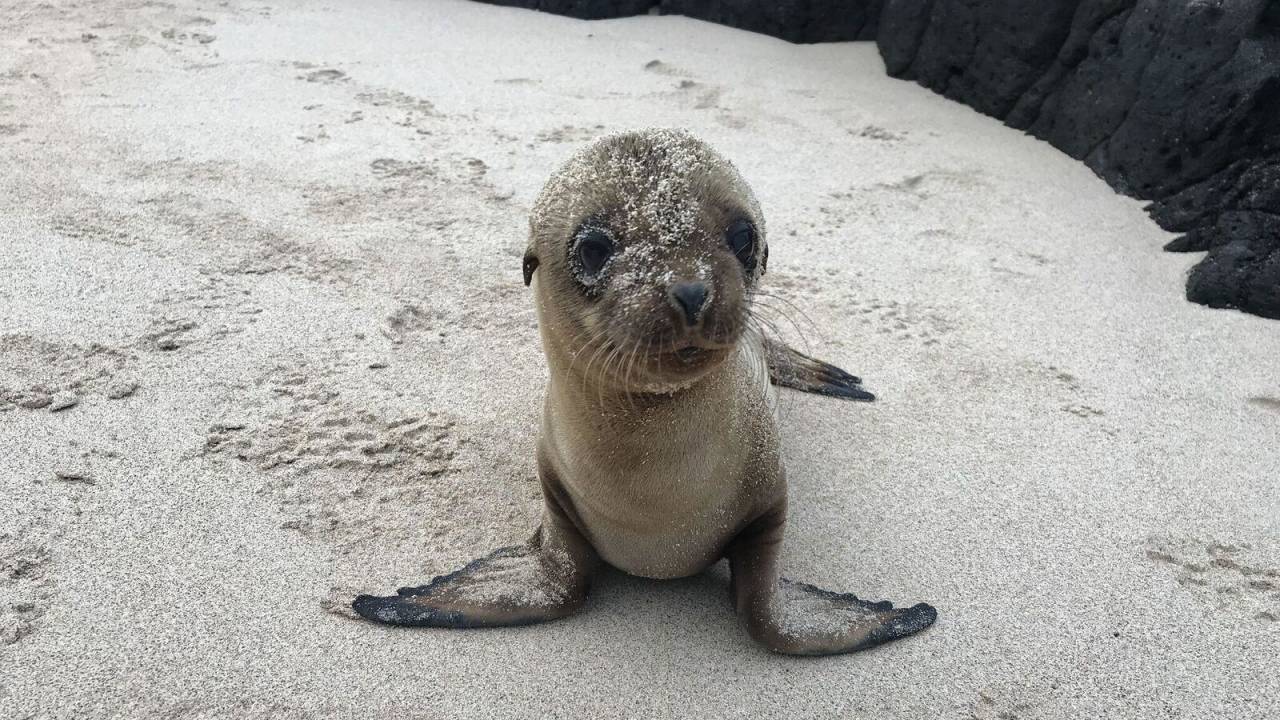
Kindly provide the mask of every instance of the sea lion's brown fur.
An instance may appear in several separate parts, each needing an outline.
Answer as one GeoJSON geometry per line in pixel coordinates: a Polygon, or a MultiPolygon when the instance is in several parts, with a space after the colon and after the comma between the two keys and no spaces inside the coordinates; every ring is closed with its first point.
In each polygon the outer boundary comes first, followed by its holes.
{"type": "Polygon", "coordinates": [[[851,652],[917,632],[932,623],[937,613],[926,604],[900,609],[780,579],[777,566],[784,525],[787,494],[769,383],[855,399],[870,399],[856,377],[769,340],[750,324],[751,293],[767,265],[764,220],[753,194],[731,163],[686,132],[655,130],[609,136],[583,149],[550,179],[535,205],[524,268],[525,282],[532,285],[550,374],[536,458],[546,503],[541,527],[528,543],[499,550],[458,571],[390,597],[360,596],[352,605],[362,616],[388,623],[448,627],[500,626],[544,621],[568,615],[583,603],[593,574],[602,561],[634,575],[665,579],[696,574],[725,556],[730,560],[735,604],[752,636],[773,650],[800,655],[851,652]],[[588,272],[574,246],[588,230],[612,239],[612,253],[598,272],[588,272]],[[739,255],[725,242],[726,227],[751,227],[753,251],[739,255]],[[696,301],[675,300],[677,287],[697,287],[696,301]]]}

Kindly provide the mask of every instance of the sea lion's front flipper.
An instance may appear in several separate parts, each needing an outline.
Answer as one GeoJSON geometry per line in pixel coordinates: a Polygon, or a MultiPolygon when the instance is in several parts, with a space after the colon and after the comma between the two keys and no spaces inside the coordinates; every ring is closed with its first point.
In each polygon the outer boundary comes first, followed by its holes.
{"type": "Polygon", "coordinates": [[[593,550],[570,528],[566,528],[553,517],[545,517],[543,525],[527,544],[500,548],[452,573],[436,577],[423,586],[401,588],[394,596],[359,595],[351,604],[355,612],[367,619],[388,624],[453,628],[493,627],[532,624],[556,619],[569,615],[581,606],[587,594],[590,576],[598,561],[593,550]]]}
{"type": "Polygon", "coordinates": [[[777,558],[781,543],[785,507],[779,507],[755,522],[737,537],[727,553],[730,561],[735,605],[753,638],[776,652],[797,655],[825,655],[855,652],[914,634],[932,625],[937,616],[936,609],[924,603],[905,608],[894,608],[890,602],[868,602],[850,594],[840,594],[778,577],[777,558]]]}
{"type": "Polygon", "coordinates": [[[812,393],[855,400],[872,401],[876,397],[861,387],[861,379],[835,366],[808,356],[775,339],[765,339],[766,358],[773,384],[812,393]]]}

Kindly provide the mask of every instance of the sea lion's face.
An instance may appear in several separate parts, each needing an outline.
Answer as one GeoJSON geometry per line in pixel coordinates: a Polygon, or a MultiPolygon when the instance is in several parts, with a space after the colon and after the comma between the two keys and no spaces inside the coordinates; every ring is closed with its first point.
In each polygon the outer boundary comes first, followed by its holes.
{"type": "Polygon", "coordinates": [[[576,371],[628,392],[666,391],[689,385],[728,357],[747,328],[751,290],[763,272],[767,255],[762,218],[751,192],[732,165],[690,135],[670,130],[611,136],[588,147],[552,177],[534,209],[525,279],[537,269],[539,301],[548,341],[558,344],[576,371]]]}

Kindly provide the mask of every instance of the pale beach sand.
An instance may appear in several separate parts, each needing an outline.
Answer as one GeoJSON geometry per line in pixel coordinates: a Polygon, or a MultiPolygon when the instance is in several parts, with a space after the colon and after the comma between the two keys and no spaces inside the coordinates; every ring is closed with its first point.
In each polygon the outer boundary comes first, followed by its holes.
{"type": "Polygon", "coordinates": [[[0,718],[426,717],[1269,718],[1280,711],[1280,322],[1186,303],[1180,278],[1195,258],[1160,252],[1169,236],[1082,165],[1050,147],[913,84],[887,78],[873,44],[798,45],[681,18],[653,17],[593,23],[460,1],[176,2],[0,3],[0,718]],[[581,144],[605,132],[655,125],[690,128],[735,161],[763,203],[772,250],[765,285],[809,316],[801,325],[812,353],[861,375],[881,400],[872,406],[786,393],[783,434],[792,495],[784,569],[793,578],[876,599],[935,604],[941,619],[927,633],[865,653],[817,660],[776,657],[755,646],[731,614],[725,569],[670,583],[606,574],[581,615],[539,627],[471,632],[389,629],[348,618],[342,604],[354,593],[415,584],[530,532],[540,509],[532,455],[545,372],[529,293],[519,279],[528,210],[546,175],[581,144]]]}

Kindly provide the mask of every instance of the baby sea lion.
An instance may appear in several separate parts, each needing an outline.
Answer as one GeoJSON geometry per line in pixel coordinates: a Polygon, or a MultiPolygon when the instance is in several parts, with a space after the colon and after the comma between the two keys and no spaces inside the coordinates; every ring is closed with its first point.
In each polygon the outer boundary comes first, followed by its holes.
{"type": "Polygon", "coordinates": [[[754,195],[731,163],[690,134],[666,129],[611,135],[586,146],[553,175],[535,203],[523,269],[526,286],[532,283],[549,376],[536,460],[545,502],[541,525],[526,544],[500,549],[452,573],[388,597],[358,596],[352,608],[364,618],[391,624],[460,628],[529,624],[565,617],[583,605],[592,577],[603,562],[639,577],[689,577],[728,557],[733,601],[751,636],[777,653],[816,655],[858,651],[918,632],[933,623],[937,612],[925,603],[903,609],[783,579],[778,568],[788,492],[773,409],[773,384],[850,399],[871,400],[857,377],[765,337],[753,321],[752,300],[768,259],[764,219],[754,195]]]}

